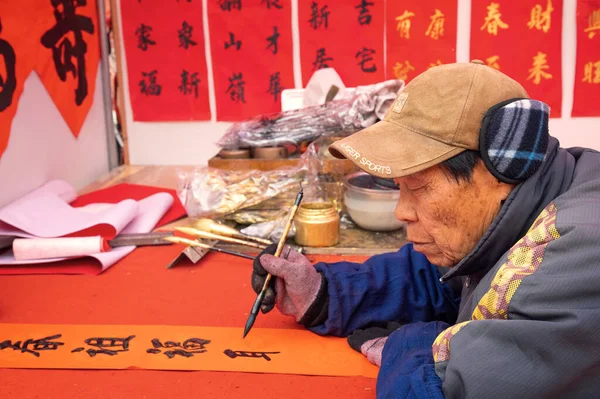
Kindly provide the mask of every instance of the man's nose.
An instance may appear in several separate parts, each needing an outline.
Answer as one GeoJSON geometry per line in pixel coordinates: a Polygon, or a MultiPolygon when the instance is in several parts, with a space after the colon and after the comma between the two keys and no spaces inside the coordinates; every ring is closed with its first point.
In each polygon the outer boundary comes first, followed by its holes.
{"type": "Polygon", "coordinates": [[[417,217],[416,213],[414,209],[407,200],[403,197],[402,192],[397,204],[394,213],[396,218],[401,221],[408,223],[417,221],[417,217]]]}

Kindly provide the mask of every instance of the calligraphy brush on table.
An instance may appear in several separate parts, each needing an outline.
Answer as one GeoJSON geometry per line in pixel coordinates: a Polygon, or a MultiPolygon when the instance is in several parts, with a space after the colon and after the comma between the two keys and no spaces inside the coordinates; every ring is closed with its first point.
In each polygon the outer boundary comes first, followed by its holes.
{"type": "Polygon", "coordinates": [[[179,244],[185,244],[191,246],[198,247],[232,255],[252,260],[256,257],[249,255],[229,250],[212,246],[193,240],[181,237],[177,237],[173,236],[174,237],[165,237],[164,240],[174,243],[179,244]]]}
{"type": "Polygon", "coordinates": [[[234,244],[237,244],[258,249],[262,249],[266,248],[266,245],[235,238],[229,237],[207,232],[191,227],[175,227],[175,231],[176,230],[190,236],[211,240],[217,240],[234,244]]]}
{"type": "MultiPolygon", "coordinates": [[[[300,190],[291,209],[285,226],[274,255],[276,257],[280,257],[282,251],[288,234],[291,228],[295,216],[303,196],[303,190],[300,184],[300,190]]],[[[264,284],[254,303],[246,323],[244,331],[243,338],[248,334],[254,323],[266,292],[272,278],[272,276],[269,272],[266,277],[264,284]]]]}

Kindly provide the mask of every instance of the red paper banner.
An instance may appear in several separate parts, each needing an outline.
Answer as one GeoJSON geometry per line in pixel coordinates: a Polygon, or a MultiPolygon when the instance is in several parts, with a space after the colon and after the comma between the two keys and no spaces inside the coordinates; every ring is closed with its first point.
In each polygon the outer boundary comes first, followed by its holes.
{"type": "Polygon", "coordinates": [[[387,57],[386,78],[397,78],[407,82],[419,74],[432,67],[437,65],[456,62],[457,22],[457,0],[441,2],[434,0],[413,0],[401,2],[389,0],[386,4],[386,29],[387,57]]]}
{"type": "Polygon", "coordinates": [[[579,0],[577,7],[577,56],[572,117],[600,116],[600,104],[598,100],[600,99],[600,0],[579,0]]]}
{"type": "Polygon", "coordinates": [[[210,120],[210,113],[208,94],[208,84],[202,14],[202,4],[200,0],[171,1],[157,0],[121,0],[122,35],[124,40],[127,63],[129,90],[134,120],[148,121],[210,120]]]}
{"type": "Polygon", "coordinates": [[[376,83],[385,80],[384,61],[384,34],[383,29],[384,23],[384,0],[298,0],[300,45],[302,77],[304,87],[314,72],[319,69],[329,67],[334,68],[346,86],[351,87],[376,83]]]}
{"type": "Polygon", "coordinates": [[[546,102],[551,107],[551,117],[560,117],[562,99],[561,38],[563,0],[523,0],[519,1],[497,0],[473,0],[471,14],[471,59],[478,59],[510,76],[524,86],[531,98],[546,102]]]}
{"type": "Polygon", "coordinates": [[[98,65],[100,58],[98,17],[97,0],[86,0],[86,2],[78,2],[74,0],[48,0],[39,2],[34,1],[39,17],[37,22],[30,22],[42,29],[39,38],[40,43],[37,61],[35,68],[56,106],[74,135],[78,137],[80,130],[93,103],[98,65]]]}
{"type": "Polygon", "coordinates": [[[281,111],[281,90],[294,88],[291,22],[291,0],[208,0],[208,8],[211,49],[217,110],[217,121],[240,121],[262,114],[281,111]]]}
{"type": "Polygon", "coordinates": [[[98,18],[95,0],[89,0],[84,7],[71,0],[50,1],[23,0],[25,1],[0,2],[0,157],[7,147],[13,118],[16,112],[25,81],[31,72],[35,69],[73,134],[77,137],[88,112],[92,104],[95,90],[96,74],[99,61],[98,18]]]}

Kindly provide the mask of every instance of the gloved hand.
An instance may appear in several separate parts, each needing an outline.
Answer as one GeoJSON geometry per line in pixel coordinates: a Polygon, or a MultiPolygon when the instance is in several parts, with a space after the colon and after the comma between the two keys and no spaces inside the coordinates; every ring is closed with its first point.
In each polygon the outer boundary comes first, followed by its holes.
{"type": "Polygon", "coordinates": [[[397,322],[389,322],[385,328],[379,327],[373,327],[365,329],[357,329],[347,338],[349,345],[355,350],[365,355],[370,362],[378,366],[381,366],[382,351],[389,335],[402,326],[402,324],[397,322]]]}
{"type": "MultiPolygon", "coordinates": [[[[277,247],[274,243],[268,247],[255,258],[253,265],[252,284],[253,289],[257,294],[261,291],[267,274],[272,273],[272,279],[270,285],[265,294],[261,308],[262,313],[267,313],[276,305],[282,314],[294,316],[299,323],[321,292],[321,297],[326,295],[324,278],[316,270],[307,258],[292,248],[285,246],[279,258],[273,256],[277,247]]],[[[304,320],[303,325],[311,324],[311,320],[304,320]]],[[[317,309],[315,316],[323,312],[317,309]]]]}

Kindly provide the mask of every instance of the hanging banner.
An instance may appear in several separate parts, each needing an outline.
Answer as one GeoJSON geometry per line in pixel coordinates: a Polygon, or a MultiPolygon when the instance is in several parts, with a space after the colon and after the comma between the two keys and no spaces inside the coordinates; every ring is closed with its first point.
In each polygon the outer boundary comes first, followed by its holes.
{"type": "Polygon", "coordinates": [[[78,137],[80,130],[93,103],[100,56],[100,48],[97,5],[96,0],[89,0],[82,2],[71,0],[47,0],[36,2],[36,13],[38,17],[35,28],[41,28],[41,33],[38,37],[39,49],[35,69],[49,94],[74,135],[78,137]]]}
{"type": "Polygon", "coordinates": [[[304,330],[254,328],[246,338],[242,338],[243,328],[175,326],[107,325],[58,325],[0,324],[0,368],[75,369],[123,369],[130,368],[164,370],[201,370],[339,376],[362,376],[376,378],[379,368],[369,363],[366,357],[350,348],[345,338],[323,337],[304,330]]]}
{"type": "Polygon", "coordinates": [[[579,0],[577,4],[577,52],[573,107],[571,116],[576,117],[581,117],[600,116],[600,104],[597,99],[600,99],[600,0],[579,0]]]}
{"type": "Polygon", "coordinates": [[[531,98],[546,102],[551,108],[550,117],[560,117],[562,101],[561,37],[563,0],[525,0],[519,1],[497,0],[473,0],[471,8],[471,59],[479,59],[488,65],[501,71],[519,82],[527,91],[531,98]]]}
{"type": "Polygon", "coordinates": [[[407,82],[419,74],[432,67],[443,64],[456,62],[457,24],[457,0],[441,2],[434,0],[414,0],[401,2],[389,0],[386,4],[386,30],[387,56],[386,79],[397,78],[407,82]]]}
{"type": "Polygon", "coordinates": [[[128,85],[134,121],[164,121],[209,120],[211,116],[209,107],[208,84],[202,12],[202,2],[198,0],[174,1],[150,0],[137,1],[123,0],[121,4],[122,35],[124,41],[127,64],[128,85]]]}
{"type": "Polygon", "coordinates": [[[384,0],[298,0],[298,4],[301,65],[303,86],[305,86],[312,75],[316,70],[329,67],[334,68],[347,87],[352,87],[380,82],[385,79],[384,60],[384,0]]]}
{"type": "Polygon", "coordinates": [[[8,144],[12,122],[16,112],[19,99],[23,91],[24,82],[31,72],[35,64],[37,44],[34,35],[27,33],[27,28],[30,24],[26,23],[33,10],[27,3],[16,6],[5,2],[0,4],[0,156],[4,153],[8,144]]]}
{"type": "Polygon", "coordinates": [[[248,119],[258,115],[281,111],[281,93],[283,89],[294,88],[291,22],[291,0],[208,0],[208,8],[211,50],[217,110],[217,121],[238,121],[248,119]]]}

